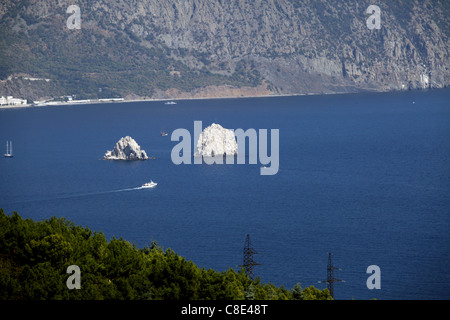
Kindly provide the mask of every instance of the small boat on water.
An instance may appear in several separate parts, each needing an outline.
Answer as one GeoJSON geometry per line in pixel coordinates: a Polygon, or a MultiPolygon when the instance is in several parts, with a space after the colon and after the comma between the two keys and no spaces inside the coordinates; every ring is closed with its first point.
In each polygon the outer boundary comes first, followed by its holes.
{"type": "Polygon", "coordinates": [[[160,134],[162,135],[160,136],[166,136],[169,134],[167,132],[163,131],[162,130],[160,134]]]}
{"type": "Polygon", "coordinates": [[[169,101],[164,103],[167,105],[176,105],[177,103],[173,101],[169,101]]]}
{"type": "Polygon", "coordinates": [[[9,158],[13,158],[12,147],[12,141],[6,141],[6,154],[5,152],[4,157],[9,158]]]}
{"type": "Polygon", "coordinates": [[[145,188],[153,188],[158,184],[156,183],[151,180],[150,182],[146,183],[145,183],[140,187],[145,188]]]}

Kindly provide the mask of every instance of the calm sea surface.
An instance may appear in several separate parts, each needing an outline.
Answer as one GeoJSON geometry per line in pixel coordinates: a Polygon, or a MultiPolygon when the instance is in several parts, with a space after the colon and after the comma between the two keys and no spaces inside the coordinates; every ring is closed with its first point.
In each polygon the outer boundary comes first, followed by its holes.
{"type": "Polygon", "coordinates": [[[344,281],[335,285],[335,299],[450,299],[450,231],[450,90],[423,92],[180,101],[177,105],[166,105],[162,102],[142,102],[0,110],[0,147],[5,148],[6,140],[13,140],[14,159],[0,158],[0,206],[9,214],[16,210],[25,218],[40,220],[53,216],[64,217],[96,231],[103,231],[107,237],[122,237],[142,248],[155,239],[163,248],[170,248],[200,266],[221,271],[240,266],[246,234],[250,234],[253,245],[257,252],[255,273],[263,281],[291,288],[299,281],[303,288],[312,285],[322,289],[327,286],[317,281],[326,280],[328,252],[332,252],[334,265],[342,269],[334,274],[344,281]],[[194,120],[201,120],[204,128],[214,122],[231,129],[280,129],[280,167],[277,176],[260,176],[260,165],[173,165],[170,152],[177,143],[170,140],[170,132],[178,128],[188,129],[193,136],[194,120]],[[148,154],[157,159],[138,162],[119,162],[99,160],[122,136],[132,136],[148,154]],[[368,290],[366,268],[377,264],[381,270],[381,290],[368,290]],[[140,186],[151,179],[159,184],[155,189],[123,190],[140,186]],[[162,128],[169,133],[166,138],[159,135],[162,128]]]}

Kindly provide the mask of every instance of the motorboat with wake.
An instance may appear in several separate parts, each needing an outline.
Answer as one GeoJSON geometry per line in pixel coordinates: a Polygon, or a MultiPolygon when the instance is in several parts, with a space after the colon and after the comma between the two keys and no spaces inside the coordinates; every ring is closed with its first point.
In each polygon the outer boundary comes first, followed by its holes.
{"type": "Polygon", "coordinates": [[[145,183],[140,187],[143,188],[152,188],[156,187],[157,183],[156,183],[151,180],[150,182],[146,183],[145,183]]]}

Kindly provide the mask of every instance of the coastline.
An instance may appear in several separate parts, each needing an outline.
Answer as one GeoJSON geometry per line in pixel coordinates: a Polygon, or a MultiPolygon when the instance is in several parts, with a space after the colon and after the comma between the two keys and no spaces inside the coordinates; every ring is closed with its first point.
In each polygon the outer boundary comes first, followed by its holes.
{"type": "Polygon", "coordinates": [[[53,106],[63,106],[82,105],[99,104],[122,103],[145,102],[162,102],[179,101],[202,100],[229,99],[238,99],[261,98],[291,97],[300,96],[314,96],[339,95],[365,93],[376,93],[399,92],[406,92],[409,90],[389,90],[385,91],[369,90],[362,90],[358,92],[341,92],[319,93],[309,93],[287,94],[272,94],[250,95],[241,95],[231,96],[227,95],[186,97],[158,98],[144,98],[128,99],[122,98],[77,100],[65,102],[62,101],[58,102],[53,101],[34,104],[10,105],[4,105],[0,106],[0,110],[15,109],[20,109],[37,108],[53,106]]]}
{"type": "MultiPolygon", "coordinates": [[[[113,100],[115,99],[97,99],[77,101],[63,102],[52,102],[33,104],[11,105],[6,105],[0,106],[0,110],[5,109],[13,109],[36,108],[52,106],[60,106],[83,105],[98,104],[121,103],[144,102],[167,102],[174,101],[197,100],[227,99],[254,98],[277,97],[299,96],[314,95],[323,95],[327,93],[313,94],[315,93],[307,93],[305,94],[288,94],[260,95],[226,96],[204,97],[179,97],[169,98],[129,99],[113,100]]],[[[337,94],[336,92],[331,94],[337,94]]]]}

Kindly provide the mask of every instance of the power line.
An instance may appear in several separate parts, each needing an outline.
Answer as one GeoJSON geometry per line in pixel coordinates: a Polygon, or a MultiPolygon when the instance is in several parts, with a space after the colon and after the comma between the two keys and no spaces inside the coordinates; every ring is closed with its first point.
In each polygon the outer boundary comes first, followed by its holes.
{"type": "Polygon", "coordinates": [[[260,264],[254,261],[253,256],[253,255],[258,253],[253,249],[250,239],[250,235],[248,234],[247,234],[244,248],[243,253],[243,265],[240,265],[240,267],[243,267],[245,271],[249,278],[253,280],[254,276],[253,267],[260,264]]]}
{"type": "Polygon", "coordinates": [[[334,270],[342,270],[338,268],[334,266],[333,267],[332,259],[332,255],[333,254],[329,253],[327,269],[327,280],[323,281],[319,281],[319,283],[327,283],[328,285],[328,289],[332,298],[334,299],[334,283],[337,282],[343,281],[344,280],[336,279],[334,276],[334,270]]]}

